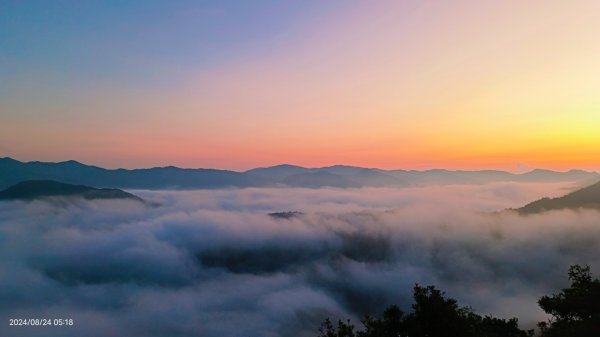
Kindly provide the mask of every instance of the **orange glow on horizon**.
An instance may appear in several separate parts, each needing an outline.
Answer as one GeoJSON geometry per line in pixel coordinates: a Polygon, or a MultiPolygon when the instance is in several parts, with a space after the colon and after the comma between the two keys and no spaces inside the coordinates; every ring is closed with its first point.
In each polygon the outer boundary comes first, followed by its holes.
{"type": "Polygon", "coordinates": [[[57,161],[71,159],[107,167],[140,167],[173,165],[185,167],[209,167],[239,170],[285,163],[314,167],[340,164],[391,169],[490,169],[515,170],[517,166],[566,170],[574,168],[600,170],[600,28],[597,17],[600,1],[457,2],[420,2],[356,3],[317,19],[297,22],[283,38],[207,67],[169,64],[179,76],[173,79],[133,85],[117,82],[92,84],[75,88],[66,86],[37,93],[31,84],[1,103],[3,118],[0,128],[0,156],[11,156],[17,159],[57,161]]]}

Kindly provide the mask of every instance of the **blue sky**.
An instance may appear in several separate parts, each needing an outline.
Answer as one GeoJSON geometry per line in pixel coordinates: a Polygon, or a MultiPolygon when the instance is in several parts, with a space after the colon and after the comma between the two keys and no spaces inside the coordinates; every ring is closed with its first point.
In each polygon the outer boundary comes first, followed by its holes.
{"type": "Polygon", "coordinates": [[[107,81],[118,84],[128,82],[138,85],[144,85],[153,80],[166,80],[183,72],[189,67],[199,70],[216,66],[283,43],[293,34],[299,34],[294,27],[331,10],[334,2],[329,5],[303,1],[216,1],[212,2],[200,1],[4,1],[0,6],[0,68],[5,77],[19,81],[19,74],[40,72],[58,82],[107,81]]]}
{"type": "Polygon", "coordinates": [[[512,169],[518,164],[559,169],[600,167],[597,149],[600,144],[600,97],[596,89],[600,86],[598,1],[408,1],[2,1],[0,12],[0,155],[23,160],[77,160],[108,167],[131,167],[167,165],[240,169],[284,163],[318,166],[340,164],[394,168],[491,168],[512,169]]]}

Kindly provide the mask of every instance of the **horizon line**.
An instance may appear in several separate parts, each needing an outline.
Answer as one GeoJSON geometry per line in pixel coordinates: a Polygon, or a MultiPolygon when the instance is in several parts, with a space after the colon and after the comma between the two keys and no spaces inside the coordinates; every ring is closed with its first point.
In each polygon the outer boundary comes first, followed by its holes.
{"type": "Polygon", "coordinates": [[[489,171],[511,173],[509,174],[520,175],[538,171],[543,171],[561,173],[566,173],[576,171],[591,173],[600,173],[596,170],[589,170],[577,168],[572,168],[565,170],[556,170],[539,167],[532,167],[520,172],[498,169],[489,168],[477,169],[456,169],[439,167],[424,169],[397,168],[389,169],[385,169],[381,168],[343,164],[338,164],[312,167],[286,163],[264,166],[259,166],[244,170],[239,170],[210,167],[182,167],[174,165],[152,166],[129,168],[119,167],[113,168],[86,163],[75,159],[56,161],[44,161],[38,160],[24,161],[8,156],[0,157],[0,160],[12,160],[24,164],[36,163],[51,164],[56,164],[73,163],[91,167],[95,167],[107,170],[136,170],[173,168],[185,170],[213,170],[243,173],[259,169],[266,169],[285,166],[295,167],[303,169],[312,170],[324,169],[336,167],[343,167],[365,169],[387,171],[425,172],[434,171],[463,172],[478,172],[489,171]]]}

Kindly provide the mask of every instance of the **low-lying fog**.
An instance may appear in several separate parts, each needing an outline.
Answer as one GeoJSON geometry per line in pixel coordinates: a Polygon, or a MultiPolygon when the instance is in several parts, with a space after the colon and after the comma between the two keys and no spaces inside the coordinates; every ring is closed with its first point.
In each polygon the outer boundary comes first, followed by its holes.
{"type": "Polygon", "coordinates": [[[567,193],[573,184],[502,183],[485,185],[410,188],[320,189],[243,189],[191,191],[131,191],[161,206],[148,208],[134,201],[77,201],[68,206],[45,201],[25,202],[0,202],[0,317],[7,336],[316,336],[319,324],[325,317],[358,319],[366,312],[376,314],[392,303],[408,310],[414,283],[433,284],[478,313],[520,318],[521,327],[530,327],[545,317],[535,302],[542,295],[551,293],[567,285],[567,267],[573,263],[590,264],[594,273],[600,273],[600,213],[593,211],[562,211],[522,217],[512,213],[492,213],[510,207],[518,207],[544,196],[557,196],[567,193]],[[8,318],[74,318],[74,327],[7,327],[8,318]],[[287,219],[271,217],[268,212],[299,211],[303,214],[287,219]]]}

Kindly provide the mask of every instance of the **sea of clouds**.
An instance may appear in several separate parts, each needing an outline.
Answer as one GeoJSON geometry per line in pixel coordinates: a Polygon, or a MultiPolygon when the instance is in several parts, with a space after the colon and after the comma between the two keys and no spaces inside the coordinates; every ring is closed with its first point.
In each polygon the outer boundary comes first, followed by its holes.
{"type": "Polygon", "coordinates": [[[414,284],[434,285],[481,314],[520,318],[521,327],[529,327],[546,318],[535,302],[542,295],[552,293],[568,285],[566,274],[569,264],[588,264],[600,274],[600,214],[596,211],[557,211],[523,217],[511,212],[495,212],[520,206],[544,196],[559,196],[575,187],[567,183],[498,183],[484,185],[464,185],[405,188],[320,189],[257,188],[191,191],[131,191],[158,206],[150,206],[126,200],[0,202],[0,317],[2,336],[316,336],[319,323],[326,317],[358,320],[364,313],[379,314],[387,305],[396,304],[408,312],[414,284]],[[75,325],[68,327],[8,327],[9,318],[73,318],[75,325]],[[303,214],[287,219],[270,217],[268,212],[299,211],[303,214]]]}

